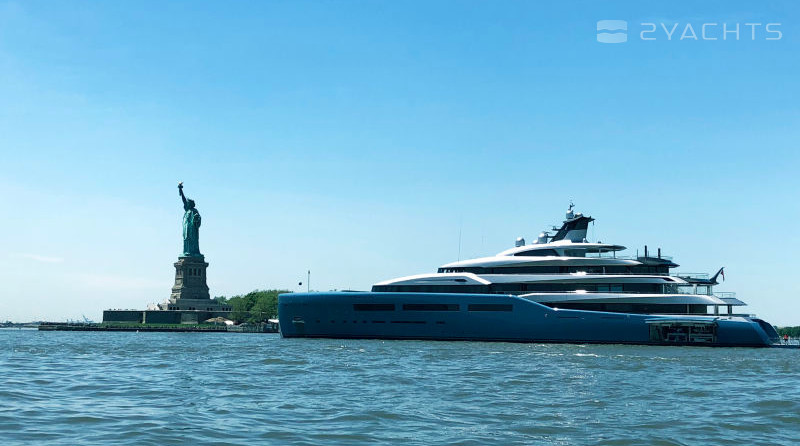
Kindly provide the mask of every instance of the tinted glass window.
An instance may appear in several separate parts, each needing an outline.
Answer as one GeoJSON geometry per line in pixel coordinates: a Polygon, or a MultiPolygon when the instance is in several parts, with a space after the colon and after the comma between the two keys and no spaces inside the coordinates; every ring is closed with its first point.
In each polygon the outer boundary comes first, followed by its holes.
{"type": "Polygon", "coordinates": [[[459,305],[457,304],[403,304],[403,311],[459,311],[459,305]]]}
{"type": "Polygon", "coordinates": [[[354,304],[353,306],[355,311],[394,311],[396,305],[392,304],[354,304]]]}
{"type": "Polygon", "coordinates": [[[513,310],[513,306],[510,304],[471,304],[467,306],[469,311],[507,311],[509,312],[513,310]]]}
{"type": "Polygon", "coordinates": [[[515,256],[558,256],[558,254],[555,250],[551,249],[538,249],[516,253],[515,256]]]}

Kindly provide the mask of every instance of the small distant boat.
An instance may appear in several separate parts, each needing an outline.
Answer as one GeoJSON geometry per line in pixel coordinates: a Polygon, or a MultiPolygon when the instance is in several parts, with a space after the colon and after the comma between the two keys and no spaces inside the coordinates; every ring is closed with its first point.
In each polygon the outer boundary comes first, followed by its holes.
{"type": "Polygon", "coordinates": [[[408,276],[377,283],[367,292],[293,293],[279,295],[279,320],[282,337],[295,337],[466,340],[537,342],[604,343],[767,347],[781,344],[773,325],[750,315],[735,314],[732,308],[747,305],[731,293],[713,293],[723,269],[710,277],[706,274],[671,274],[670,270],[679,266],[658,250],[654,257],[645,246],[644,256],[622,257],[617,255],[625,246],[586,240],[587,227],[595,219],[575,212],[571,203],[563,224],[553,228],[554,235],[543,231],[531,245],[519,237],[514,247],[492,256],[444,264],[436,273],[408,276]]]}
{"type": "Polygon", "coordinates": [[[212,318],[203,321],[207,323],[222,324],[228,326],[234,325],[233,321],[220,316],[212,318]]]}

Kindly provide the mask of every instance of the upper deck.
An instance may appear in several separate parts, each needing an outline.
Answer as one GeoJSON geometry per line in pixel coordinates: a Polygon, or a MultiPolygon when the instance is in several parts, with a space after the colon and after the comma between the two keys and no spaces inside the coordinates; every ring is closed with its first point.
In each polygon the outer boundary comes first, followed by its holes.
{"type": "Polygon", "coordinates": [[[540,244],[536,243],[527,245],[517,246],[498,253],[497,256],[526,256],[530,257],[551,256],[584,257],[588,254],[594,254],[613,253],[627,249],[621,245],[611,244],[596,242],[575,242],[568,240],[559,240],[561,241],[549,242],[540,244]]]}
{"type": "Polygon", "coordinates": [[[669,269],[679,266],[669,256],[662,256],[659,248],[656,256],[651,256],[645,245],[643,256],[617,256],[617,252],[625,250],[624,245],[586,241],[587,224],[595,219],[572,211],[571,204],[566,217],[556,235],[552,236],[547,232],[542,232],[534,243],[526,244],[524,238],[518,238],[514,247],[492,256],[447,263],[439,268],[439,273],[456,272],[471,272],[479,274],[558,273],[589,272],[593,273],[632,274],[654,274],[669,275],[669,269]]]}
{"type": "Polygon", "coordinates": [[[596,304],[595,299],[604,298],[603,305],[614,299],[622,301],[637,296],[673,296],[674,304],[699,305],[723,305],[722,301],[713,297],[712,286],[716,284],[716,277],[702,278],[670,274],[670,269],[679,266],[668,256],[663,256],[658,248],[654,257],[645,245],[642,256],[637,249],[636,256],[617,256],[618,252],[627,249],[623,245],[587,241],[585,237],[588,224],[593,218],[573,213],[570,207],[565,221],[554,237],[542,232],[534,244],[526,244],[523,238],[518,239],[515,247],[491,256],[458,261],[445,264],[435,273],[396,278],[375,284],[372,291],[391,292],[473,293],[504,294],[535,294],[539,297],[557,294],[570,296],[567,300],[575,304],[596,304]],[[689,298],[685,296],[707,296],[689,298]]]}

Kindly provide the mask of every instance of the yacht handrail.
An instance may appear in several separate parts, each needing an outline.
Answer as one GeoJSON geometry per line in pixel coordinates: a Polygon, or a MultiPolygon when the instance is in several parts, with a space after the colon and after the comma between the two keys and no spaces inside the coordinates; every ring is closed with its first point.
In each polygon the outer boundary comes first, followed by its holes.
{"type": "MultiPolygon", "coordinates": [[[[675,275],[664,273],[655,273],[617,272],[613,273],[605,272],[588,272],[588,271],[583,274],[579,272],[563,273],[555,273],[557,272],[549,273],[497,273],[493,272],[489,273],[483,272],[474,274],[481,276],[488,275],[495,275],[508,276],[515,275],[538,276],[542,275],[553,276],[573,276],[596,275],[627,276],[648,276],[671,277],[675,275]]],[[[440,274],[451,274],[470,273],[467,271],[460,271],[456,272],[444,272],[440,274]]]]}
{"type": "MultiPolygon", "coordinates": [[[[599,275],[626,276],[630,275],[639,276],[659,276],[664,277],[687,278],[707,279],[711,276],[707,273],[693,273],[671,272],[667,273],[651,272],[604,272],[600,271],[596,272],[585,271],[585,275],[599,275]]],[[[481,272],[473,274],[482,275],[553,275],[558,276],[583,275],[582,272],[572,272],[564,273],[560,272],[534,273],[526,273],[510,272],[506,273],[500,272],[481,272]]],[[[442,268],[445,270],[439,274],[449,274],[470,273],[470,271],[449,271],[456,268],[442,268]]],[[[478,267],[476,268],[490,268],[495,269],[512,268],[516,267],[512,265],[506,267],[502,266],[478,267]]],[[[588,268],[602,268],[602,265],[584,265],[588,268]]],[[[681,286],[688,286],[692,284],[678,284],[681,286]]],[[[610,266],[618,266],[616,265],[607,265],[610,266]]]]}
{"type": "Polygon", "coordinates": [[[532,294],[546,294],[550,295],[555,294],[617,294],[621,295],[636,294],[642,294],[670,296],[710,296],[705,294],[679,293],[670,293],[646,291],[594,291],[582,290],[579,292],[575,290],[571,290],[567,291],[521,291],[517,294],[504,291],[496,291],[489,294],[502,295],[517,295],[521,294],[525,295],[532,294]]]}
{"type": "Polygon", "coordinates": [[[656,316],[664,315],[667,316],[677,315],[692,316],[713,316],[718,319],[722,318],[733,317],[747,317],[752,318],[757,316],[756,314],[740,313],[734,313],[730,314],[724,313],[719,314],[707,313],[644,313],[646,314],[656,316]]]}
{"type": "Polygon", "coordinates": [[[710,275],[707,273],[702,273],[682,272],[675,272],[670,274],[677,277],[684,277],[696,279],[709,279],[710,275]]]}
{"type": "Polygon", "coordinates": [[[644,255],[625,255],[623,256],[606,253],[586,253],[585,257],[598,258],[607,258],[627,260],[635,260],[637,261],[644,258],[651,259],[659,259],[663,260],[672,261],[673,260],[673,256],[660,255],[660,257],[651,255],[648,253],[648,257],[644,257],[644,255]]]}
{"type": "Polygon", "coordinates": [[[612,273],[610,272],[590,272],[587,271],[583,272],[557,273],[507,273],[503,274],[491,273],[481,273],[478,275],[511,275],[515,274],[524,275],[542,276],[546,275],[548,276],[552,275],[557,276],[583,276],[604,275],[617,276],[615,275],[624,276],[650,276],[669,277],[668,273],[649,273],[621,272],[612,273]]]}
{"type": "Polygon", "coordinates": [[[736,298],[736,292],[714,292],[713,295],[714,296],[721,299],[730,298],[736,298]]]}

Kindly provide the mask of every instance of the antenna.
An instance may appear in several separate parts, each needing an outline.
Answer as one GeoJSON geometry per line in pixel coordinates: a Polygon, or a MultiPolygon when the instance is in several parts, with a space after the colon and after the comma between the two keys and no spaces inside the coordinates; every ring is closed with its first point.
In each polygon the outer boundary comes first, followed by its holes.
{"type": "Polygon", "coordinates": [[[462,224],[460,219],[459,231],[458,250],[458,261],[460,261],[461,252],[462,236],[462,224]]]}
{"type": "Polygon", "coordinates": [[[464,223],[463,216],[458,218],[458,259],[460,262],[461,258],[461,230],[464,226],[463,221],[464,223]]]}

